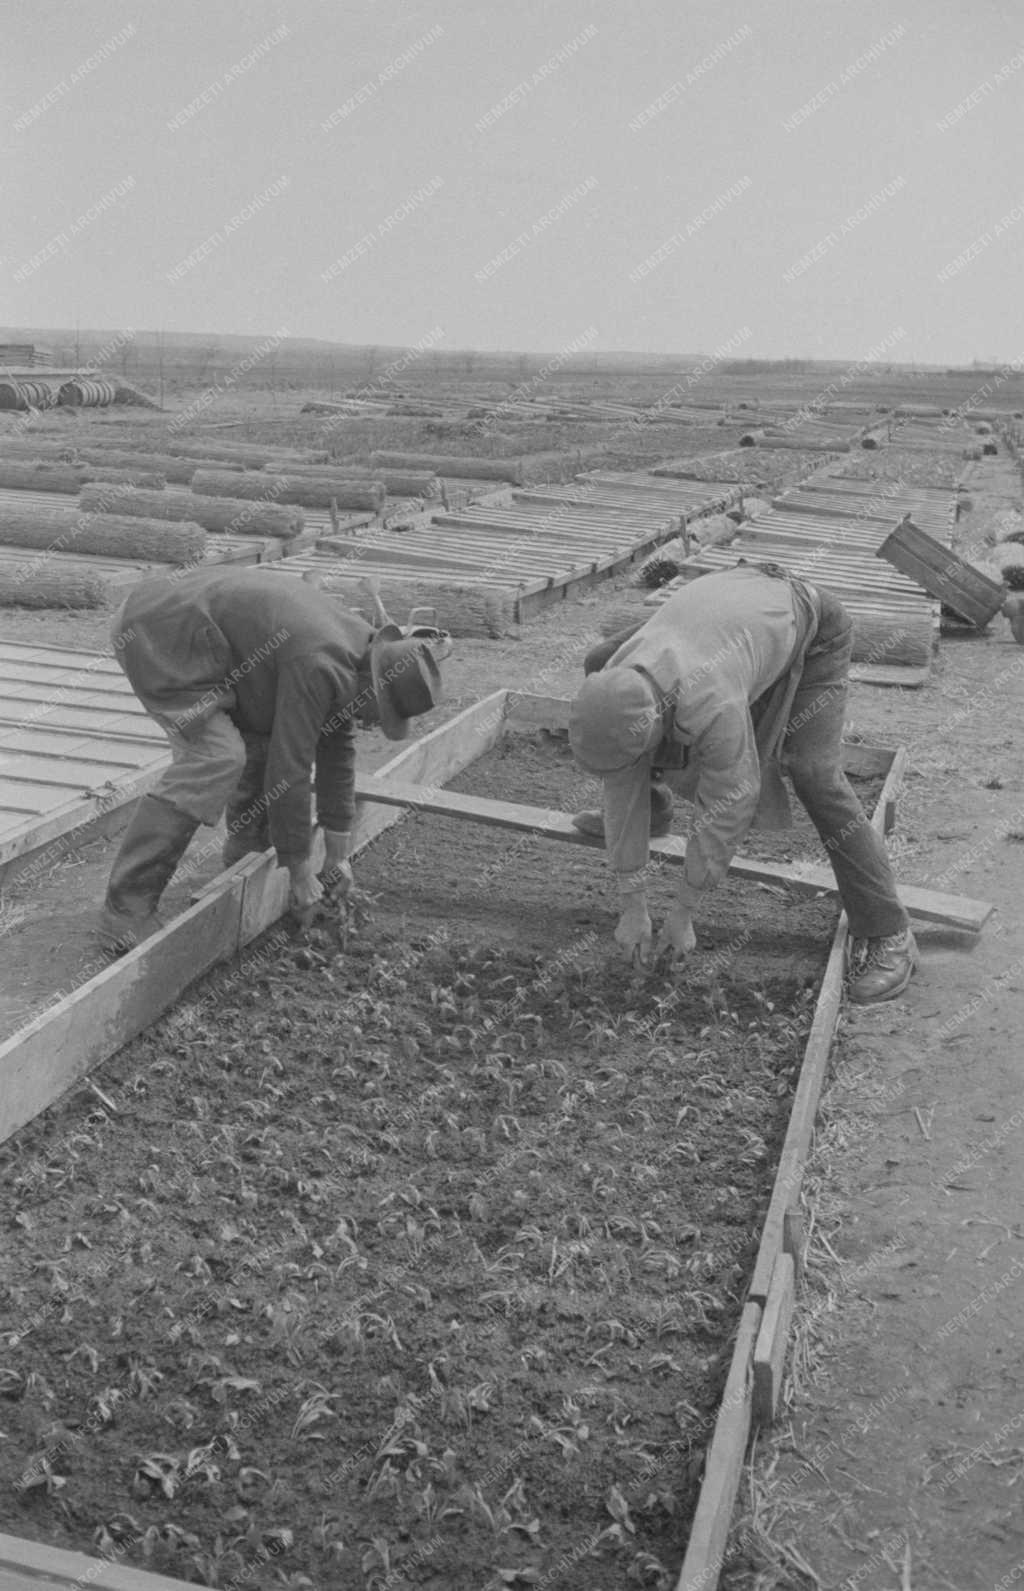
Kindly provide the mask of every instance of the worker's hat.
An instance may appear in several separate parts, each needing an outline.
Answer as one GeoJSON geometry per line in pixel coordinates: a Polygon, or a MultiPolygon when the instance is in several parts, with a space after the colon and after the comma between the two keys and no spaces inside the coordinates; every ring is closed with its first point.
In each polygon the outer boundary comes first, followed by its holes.
{"type": "Polygon", "coordinates": [[[587,773],[603,776],[625,771],[657,748],[663,737],[663,704],[655,685],[635,668],[626,665],[609,667],[588,677],[570,706],[569,721],[570,747],[577,762],[587,773]]]}
{"type": "Polygon", "coordinates": [[[427,641],[405,637],[399,626],[389,623],[377,630],[371,643],[369,657],[371,678],[381,728],[388,739],[399,740],[408,737],[410,720],[435,708],[442,696],[442,678],[440,669],[427,641]]]}

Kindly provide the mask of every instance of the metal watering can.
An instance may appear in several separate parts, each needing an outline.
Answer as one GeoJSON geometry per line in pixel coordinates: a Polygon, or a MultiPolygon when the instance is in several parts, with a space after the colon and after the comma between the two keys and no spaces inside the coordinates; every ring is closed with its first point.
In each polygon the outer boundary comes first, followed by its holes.
{"type": "Polygon", "coordinates": [[[436,609],[432,607],[416,607],[410,610],[406,624],[400,626],[404,638],[410,638],[425,641],[438,663],[448,657],[453,649],[453,642],[450,633],[438,627],[436,609]]]}

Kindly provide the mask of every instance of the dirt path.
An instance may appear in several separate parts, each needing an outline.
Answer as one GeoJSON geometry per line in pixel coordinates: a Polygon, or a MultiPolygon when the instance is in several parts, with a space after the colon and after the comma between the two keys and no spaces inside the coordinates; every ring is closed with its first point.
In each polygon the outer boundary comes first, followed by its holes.
{"type": "MultiPolygon", "coordinates": [[[[789,1419],[754,1463],[760,1530],[748,1513],[734,1539],[737,1553],[725,1587],[858,1587],[860,1591],[986,1590],[1024,1576],[1024,1384],[1020,1314],[1024,1269],[1024,1088],[1024,924],[1020,910],[1024,830],[1024,779],[1018,726],[1024,679],[1024,656],[999,618],[987,636],[943,643],[930,687],[901,697],[859,686],[851,704],[858,727],[872,736],[903,739],[911,748],[911,769],[899,817],[897,853],[902,877],[994,901],[999,911],[974,948],[938,931],[919,935],[924,967],[903,1001],[847,1013],[814,1171],[817,1203],[789,1419]],[[821,1579],[799,1572],[801,1558],[821,1579]]],[[[959,532],[970,551],[997,511],[1021,500],[1019,479],[1007,460],[976,466],[970,491],[976,505],[959,532]]]]}

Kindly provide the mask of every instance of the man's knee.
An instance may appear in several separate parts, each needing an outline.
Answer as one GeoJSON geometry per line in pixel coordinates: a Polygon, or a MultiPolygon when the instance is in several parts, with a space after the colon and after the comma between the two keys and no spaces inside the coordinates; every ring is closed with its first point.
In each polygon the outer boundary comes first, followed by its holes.
{"type": "Polygon", "coordinates": [[[166,798],[207,826],[215,825],[242,776],[246,765],[246,749],[241,735],[225,714],[218,714],[204,725],[200,733],[191,737],[171,737],[175,760],[160,781],[166,798]]]}
{"type": "Polygon", "coordinates": [[[834,758],[817,756],[799,756],[785,759],[784,766],[798,794],[830,793],[842,787],[845,782],[845,776],[840,765],[834,758]]]}

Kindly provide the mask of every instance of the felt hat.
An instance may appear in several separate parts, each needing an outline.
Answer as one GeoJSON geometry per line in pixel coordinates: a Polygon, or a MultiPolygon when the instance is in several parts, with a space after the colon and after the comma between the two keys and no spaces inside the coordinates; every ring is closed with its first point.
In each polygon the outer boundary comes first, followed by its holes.
{"type": "Polygon", "coordinates": [[[601,776],[624,772],[657,748],[663,738],[662,703],[654,684],[637,670],[628,666],[614,666],[588,676],[570,707],[569,720],[569,744],[577,763],[587,772],[601,776]]]}
{"type": "Polygon", "coordinates": [[[442,691],[441,671],[426,641],[406,637],[398,625],[388,623],[373,635],[369,656],[371,679],[382,731],[390,740],[406,739],[409,732],[409,720],[433,709],[441,699],[442,691]]]}

